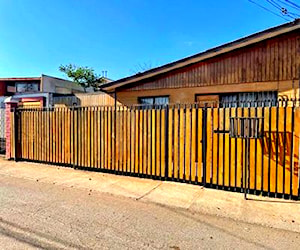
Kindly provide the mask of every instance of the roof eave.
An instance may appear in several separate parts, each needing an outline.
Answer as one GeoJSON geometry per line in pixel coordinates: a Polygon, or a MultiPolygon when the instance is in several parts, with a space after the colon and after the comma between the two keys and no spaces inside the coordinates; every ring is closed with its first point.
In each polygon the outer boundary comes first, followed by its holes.
{"type": "Polygon", "coordinates": [[[195,55],[161,66],[136,75],[125,78],[115,81],[111,83],[104,84],[101,89],[110,92],[117,88],[121,87],[128,84],[133,83],[162,74],[196,63],[234,50],[254,44],[280,35],[294,31],[300,28],[300,18],[292,22],[285,24],[257,33],[251,35],[247,37],[239,39],[229,43],[216,47],[195,55]]]}

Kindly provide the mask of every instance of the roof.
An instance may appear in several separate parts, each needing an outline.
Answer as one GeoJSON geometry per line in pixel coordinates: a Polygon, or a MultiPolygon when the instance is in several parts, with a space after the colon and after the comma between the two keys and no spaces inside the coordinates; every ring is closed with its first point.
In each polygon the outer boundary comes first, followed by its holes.
{"type": "Polygon", "coordinates": [[[12,77],[0,78],[0,81],[34,81],[41,80],[42,77],[48,77],[54,79],[61,80],[65,81],[72,82],[72,81],[60,78],[47,75],[43,74],[39,77],[12,77]]]}
{"type": "Polygon", "coordinates": [[[134,83],[166,73],[201,61],[232,51],[237,49],[257,43],[280,35],[300,29],[300,19],[297,19],[292,22],[286,23],[282,25],[271,28],[231,42],[225,44],[191,56],[179,60],[153,69],[124,78],[108,83],[102,85],[101,89],[105,91],[112,91],[117,88],[129,84],[134,83]]]}
{"type": "Polygon", "coordinates": [[[40,77],[11,77],[9,78],[0,78],[0,81],[31,81],[35,80],[33,81],[39,80],[42,78],[40,77]]]}

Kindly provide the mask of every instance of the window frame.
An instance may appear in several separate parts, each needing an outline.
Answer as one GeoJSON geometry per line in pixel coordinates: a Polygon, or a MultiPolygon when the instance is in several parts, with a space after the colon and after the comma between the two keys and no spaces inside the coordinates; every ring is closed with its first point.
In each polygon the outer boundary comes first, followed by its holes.
{"type": "Polygon", "coordinates": [[[35,81],[19,81],[21,82],[17,81],[19,82],[15,82],[15,87],[16,93],[35,93],[40,92],[40,83],[35,81]],[[33,86],[33,85],[37,86],[37,89],[35,90],[30,90],[28,89],[29,85],[33,86]],[[24,91],[19,91],[22,85],[23,85],[24,91]]]}
{"type": "Polygon", "coordinates": [[[157,96],[142,96],[138,97],[138,104],[143,105],[169,105],[170,103],[170,95],[161,95],[157,96]],[[156,104],[155,101],[156,98],[168,98],[168,103],[160,104],[156,104]],[[144,98],[153,99],[153,104],[146,104],[141,102],[141,99],[146,99],[144,98]]]}
{"type": "MultiPolygon", "coordinates": [[[[277,90],[271,90],[269,91],[253,91],[237,92],[219,93],[212,93],[202,94],[204,93],[199,94],[195,94],[195,102],[197,102],[197,97],[200,96],[207,96],[212,95],[210,96],[218,95],[219,97],[219,103],[222,104],[222,98],[225,96],[235,95],[237,98],[237,100],[236,101],[232,101],[232,103],[236,103],[239,104],[243,103],[243,101],[239,99],[239,94],[245,94],[254,93],[258,95],[260,93],[271,93],[271,92],[276,94],[276,100],[266,101],[260,100],[256,100],[257,104],[261,103],[271,103],[271,106],[275,106],[278,99],[279,94],[277,90]]],[[[237,107],[243,107],[241,106],[237,105],[239,106],[237,107]]],[[[266,106],[265,104],[264,106],[266,106]]],[[[255,101],[254,102],[255,104],[255,101]]]]}

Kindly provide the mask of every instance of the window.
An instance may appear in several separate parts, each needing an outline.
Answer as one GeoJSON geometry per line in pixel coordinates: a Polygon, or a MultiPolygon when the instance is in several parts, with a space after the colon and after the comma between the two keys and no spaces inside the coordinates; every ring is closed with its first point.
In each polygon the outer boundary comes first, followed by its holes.
{"type": "Polygon", "coordinates": [[[160,105],[169,104],[169,97],[167,96],[156,96],[154,97],[140,97],[138,98],[139,104],[152,105],[160,105]]]}
{"type": "Polygon", "coordinates": [[[199,106],[200,107],[205,107],[205,105],[212,107],[217,107],[217,105],[219,101],[219,95],[213,94],[206,95],[196,94],[195,99],[199,106]]]}
{"type": "Polygon", "coordinates": [[[39,83],[33,82],[17,82],[16,85],[16,91],[20,93],[25,92],[38,92],[39,90],[39,83]]]}
{"type": "Polygon", "coordinates": [[[265,91],[263,92],[250,92],[236,93],[226,94],[220,95],[220,102],[221,104],[222,102],[225,107],[234,107],[238,106],[241,107],[250,105],[251,106],[257,105],[258,106],[267,106],[271,105],[272,106],[276,105],[277,99],[277,91],[265,91]]]}

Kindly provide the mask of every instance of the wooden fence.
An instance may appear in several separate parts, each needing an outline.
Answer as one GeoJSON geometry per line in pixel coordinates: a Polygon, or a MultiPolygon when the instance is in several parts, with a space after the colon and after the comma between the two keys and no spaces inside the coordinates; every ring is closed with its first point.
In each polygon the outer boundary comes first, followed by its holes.
{"type": "Polygon", "coordinates": [[[252,193],[280,196],[287,198],[299,198],[299,157],[300,111],[298,107],[285,105],[281,106],[236,108],[208,107],[201,107],[194,103],[193,105],[174,105],[147,107],[143,106],[129,107],[82,107],[24,110],[17,110],[11,113],[12,117],[12,152],[16,159],[36,161],[66,165],[77,167],[90,168],[113,172],[188,182],[235,191],[243,191],[245,187],[252,193]],[[250,139],[250,153],[249,170],[245,166],[245,140],[238,138],[231,138],[229,132],[229,117],[262,117],[263,138],[257,139],[250,139]],[[245,175],[247,170],[249,174],[245,175]]]}

